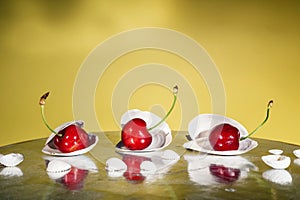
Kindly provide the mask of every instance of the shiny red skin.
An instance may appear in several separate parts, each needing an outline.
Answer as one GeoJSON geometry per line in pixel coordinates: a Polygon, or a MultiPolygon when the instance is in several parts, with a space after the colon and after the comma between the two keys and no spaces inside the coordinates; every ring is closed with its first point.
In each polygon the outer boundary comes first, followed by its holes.
{"type": "Polygon", "coordinates": [[[214,150],[219,151],[225,151],[234,150],[238,150],[239,146],[239,141],[240,135],[239,130],[235,127],[229,124],[225,124],[220,124],[214,127],[211,131],[209,137],[209,141],[214,150]]]}
{"type": "Polygon", "coordinates": [[[61,181],[63,185],[64,185],[70,190],[79,190],[83,188],[84,182],[85,179],[88,174],[88,170],[80,169],[72,166],[71,169],[71,171],[63,177],[61,181]]]}
{"type": "Polygon", "coordinates": [[[240,169],[234,168],[229,168],[222,165],[211,164],[209,168],[211,174],[219,178],[219,181],[227,183],[229,182],[233,182],[239,179],[241,173],[240,169]]]}
{"type": "Polygon", "coordinates": [[[152,137],[146,127],[146,122],[143,120],[139,118],[135,118],[131,120],[123,127],[121,137],[122,142],[126,148],[130,149],[131,150],[142,150],[146,148],[150,145],[152,141],[152,137]]]}
{"type": "Polygon", "coordinates": [[[69,153],[74,151],[79,150],[86,148],[89,144],[89,137],[87,133],[81,128],[79,126],[73,125],[71,125],[58,132],[60,133],[53,138],[53,139],[55,147],[59,150],[64,153],[69,153]],[[61,135],[63,136],[58,136],[61,135]]]}
{"type": "Polygon", "coordinates": [[[150,160],[149,158],[144,157],[140,156],[128,155],[124,155],[122,159],[127,166],[127,168],[126,172],[124,172],[123,176],[129,181],[132,183],[140,183],[144,181],[146,177],[141,174],[140,170],[140,166],[143,161],[150,160]]]}

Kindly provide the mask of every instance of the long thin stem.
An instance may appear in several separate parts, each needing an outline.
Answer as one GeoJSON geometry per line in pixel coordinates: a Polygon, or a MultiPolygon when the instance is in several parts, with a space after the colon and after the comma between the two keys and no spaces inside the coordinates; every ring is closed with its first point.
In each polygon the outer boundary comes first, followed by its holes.
{"type": "Polygon", "coordinates": [[[44,111],[44,105],[42,105],[40,106],[41,110],[41,113],[43,121],[46,126],[50,131],[59,136],[61,136],[61,134],[59,134],[50,127],[47,122],[45,118],[44,111]]]}
{"type": "Polygon", "coordinates": [[[157,127],[166,120],[167,117],[169,116],[173,109],[175,105],[177,99],[178,87],[179,86],[174,86],[173,89],[173,93],[174,99],[171,107],[168,112],[165,116],[164,118],[163,118],[156,124],[147,130],[149,131],[157,127]]]}
{"type": "Polygon", "coordinates": [[[267,114],[265,120],[255,129],[249,134],[247,136],[240,138],[240,141],[244,140],[251,136],[253,134],[264,125],[267,121],[269,117],[270,108],[271,108],[273,104],[273,100],[269,101],[267,108],[267,114]]]}
{"type": "Polygon", "coordinates": [[[49,92],[45,93],[40,99],[39,104],[41,109],[41,113],[43,121],[46,126],[50,131],[59,136],[62,137],[62,135],[53,130],[48,124],[45,117],[44,110],[44,106],[46,102],[46,100],[49,94],[49,92]]]}

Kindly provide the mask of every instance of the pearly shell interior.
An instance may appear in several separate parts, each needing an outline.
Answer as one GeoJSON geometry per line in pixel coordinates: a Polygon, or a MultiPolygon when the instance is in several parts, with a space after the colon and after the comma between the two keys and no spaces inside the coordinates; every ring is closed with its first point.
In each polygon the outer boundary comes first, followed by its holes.
{"type": "Polygon", "coordinates": [[[207,137],[209,130],[210,130],[217,125],[223,123],[227,123],[235,127],[239,130],[240,134],[240,138],[248,135],[248,132],[244,126],[235,120],[225,116],[216,114],[200,114],[191,120],[188,126],[188,130],[190,138],[193,140],[197,139],[202,137],[202,134],[206,134],[203,136],[207,137]]]}

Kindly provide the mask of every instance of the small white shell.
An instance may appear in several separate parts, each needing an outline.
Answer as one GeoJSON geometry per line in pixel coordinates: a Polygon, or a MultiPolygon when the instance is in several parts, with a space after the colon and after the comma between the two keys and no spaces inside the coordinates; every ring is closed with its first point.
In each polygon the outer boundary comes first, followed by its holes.
{"type": "Polygon", "coordinates": [[[7,176],[11,177],[16,176],[18,177],[23,176],[23,173],[20,168],[16,167],[5,167],[0,173],[0,175],[7,176]]]}
{"type": "Polygon", "coordinates": [[[72,166],[79,169],[87,170],[91,172],[98,172],[98,169],[96,165],[88,156],[84,155],[77,155],[79,156],[62,157],[44,156],[43,158],[48,161],[56,160],[60,160],[67,163],[72,166]]]}
{"type": "MultiPolygon", "coordinates": [[[[152,136],[152,141],[150,145],[146,148],[142,150],[137,150],[133,151],[128,149],[124,146],[122,142],[119,142],[116,146],[116,151],[119,152],[123,153],[128,152],[133,153],[148,152],[157,151],[162,149],[168,146],[172,141],[172,137],[171,130],[166,122],[163,122],[162,124],[150,131],[149,132],[152,136]]],[[[160,117],[152,113],[147,111],[143,111],[136,109],[132,110],[130,110],[123,114],[121,118],[121,122],[120,123],[122,128],[128,121],[132,119],[137,118],[143,119],[146,123],[148,128],[152,127],[154,125],[160,121],[161,119],[160,117]]]]}
{"type": "Polygon", "coordinates": [[[118,158],[113,157],[113,158],[108,159],[106,162],[106,166],[105,168],[108,174],[108,176],[116,178],[117,177],[121,177],[126,170],[127,170],[127,166],[123,161],[118,158]]]}
{"type": "Polygon", "coordinates": [[[294,155],[298,158],[300,158],[300,149],[295,150],[293,151],[294,155]]]}
{"type": "Polygon", "coordinates": [[[262,175],[263,178],[270,181],[275,183],[277,184],[284,185],[288,185],[292,183],[292,177],[290,173],[288,171],[284,170],[274,169],[270,169],[272,170],[265,171],[262,175]]]}
{"type": "Polygon", "coordinates": [[[270,153],[274,155],[281,155],[283,152],[283,150],[277,149],[270,149],[269,152],[270,153]]]}
{"type": "Polygon", "coordinates": [[[0,163],[5,166],[9,167],[13,167],[18,165],[19,164],[24,160],[24,156],[22,154],[18,153],[9,153],[11,154],[4,155],[0,157],[0,163]]]}
{"type": "Polygon", "coordinates": [[[48,163],[47,170],[46,170],[49,177],[53,179],[57,179],[62,177],[68,173],[69,173],[71,169],[71,165],[66,162],[59,160],[53,160],[48,163]]]}
{"type": "Polygon", "coordinates": [[[271,167],[275,169],[285,169],[290,166],[291,161],[290,157],[289,157],[282,155],[268,155],[266,156],[262,156],[261,158],[265,163],[266,164],[271,167]]]}
{"type": "Polygon", "coordinates": [[[298,158],[294,160],[294,164],[295,164],[300,166],[300,158],[298,158]]]}

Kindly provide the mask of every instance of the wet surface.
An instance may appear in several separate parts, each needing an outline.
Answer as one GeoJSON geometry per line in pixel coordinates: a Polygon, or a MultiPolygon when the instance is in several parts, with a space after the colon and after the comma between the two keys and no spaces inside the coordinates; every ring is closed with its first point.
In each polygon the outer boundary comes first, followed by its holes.
{"type": "Polygon", "coordinates": [[[0,199],[132,199],[252,199],[298,199],[300,195],[300,165],[293,161],[297,159],[293,152],[296,148],[300,150],[300,146],[261,139],[253,139],[258,142],[258,147],[244,154],[236,156],[217,156],[184,149],[182,146],[186,141],[187,132],[173,132],[173,141],[168,147],[158,152],[131,155],[116,153],[115,146],[120,140],[120,132],[95,133],[99,138],[99,143],[90,152],[83,155],[68,158],[49,156],[41,152],[47,139],[41,139],[0,147],[0,154],[19,153],[24,154],[24,161],[17,166],[15,170],[0,166],[0,199]],[[269,149],[283,149],[282,155],[291,157],[291,164],[286,170],[274,171],[261,160],[261,156],[270,154],[269,149]],[[49,161],[59,159],[70,164],[72,168],[65,173],[51,176],[46,172],[49,161]],[[116,170],[116,174],[107,173],[106,162],[109,158],[116,158],[127,166],[123,171],[116,170]]]}

